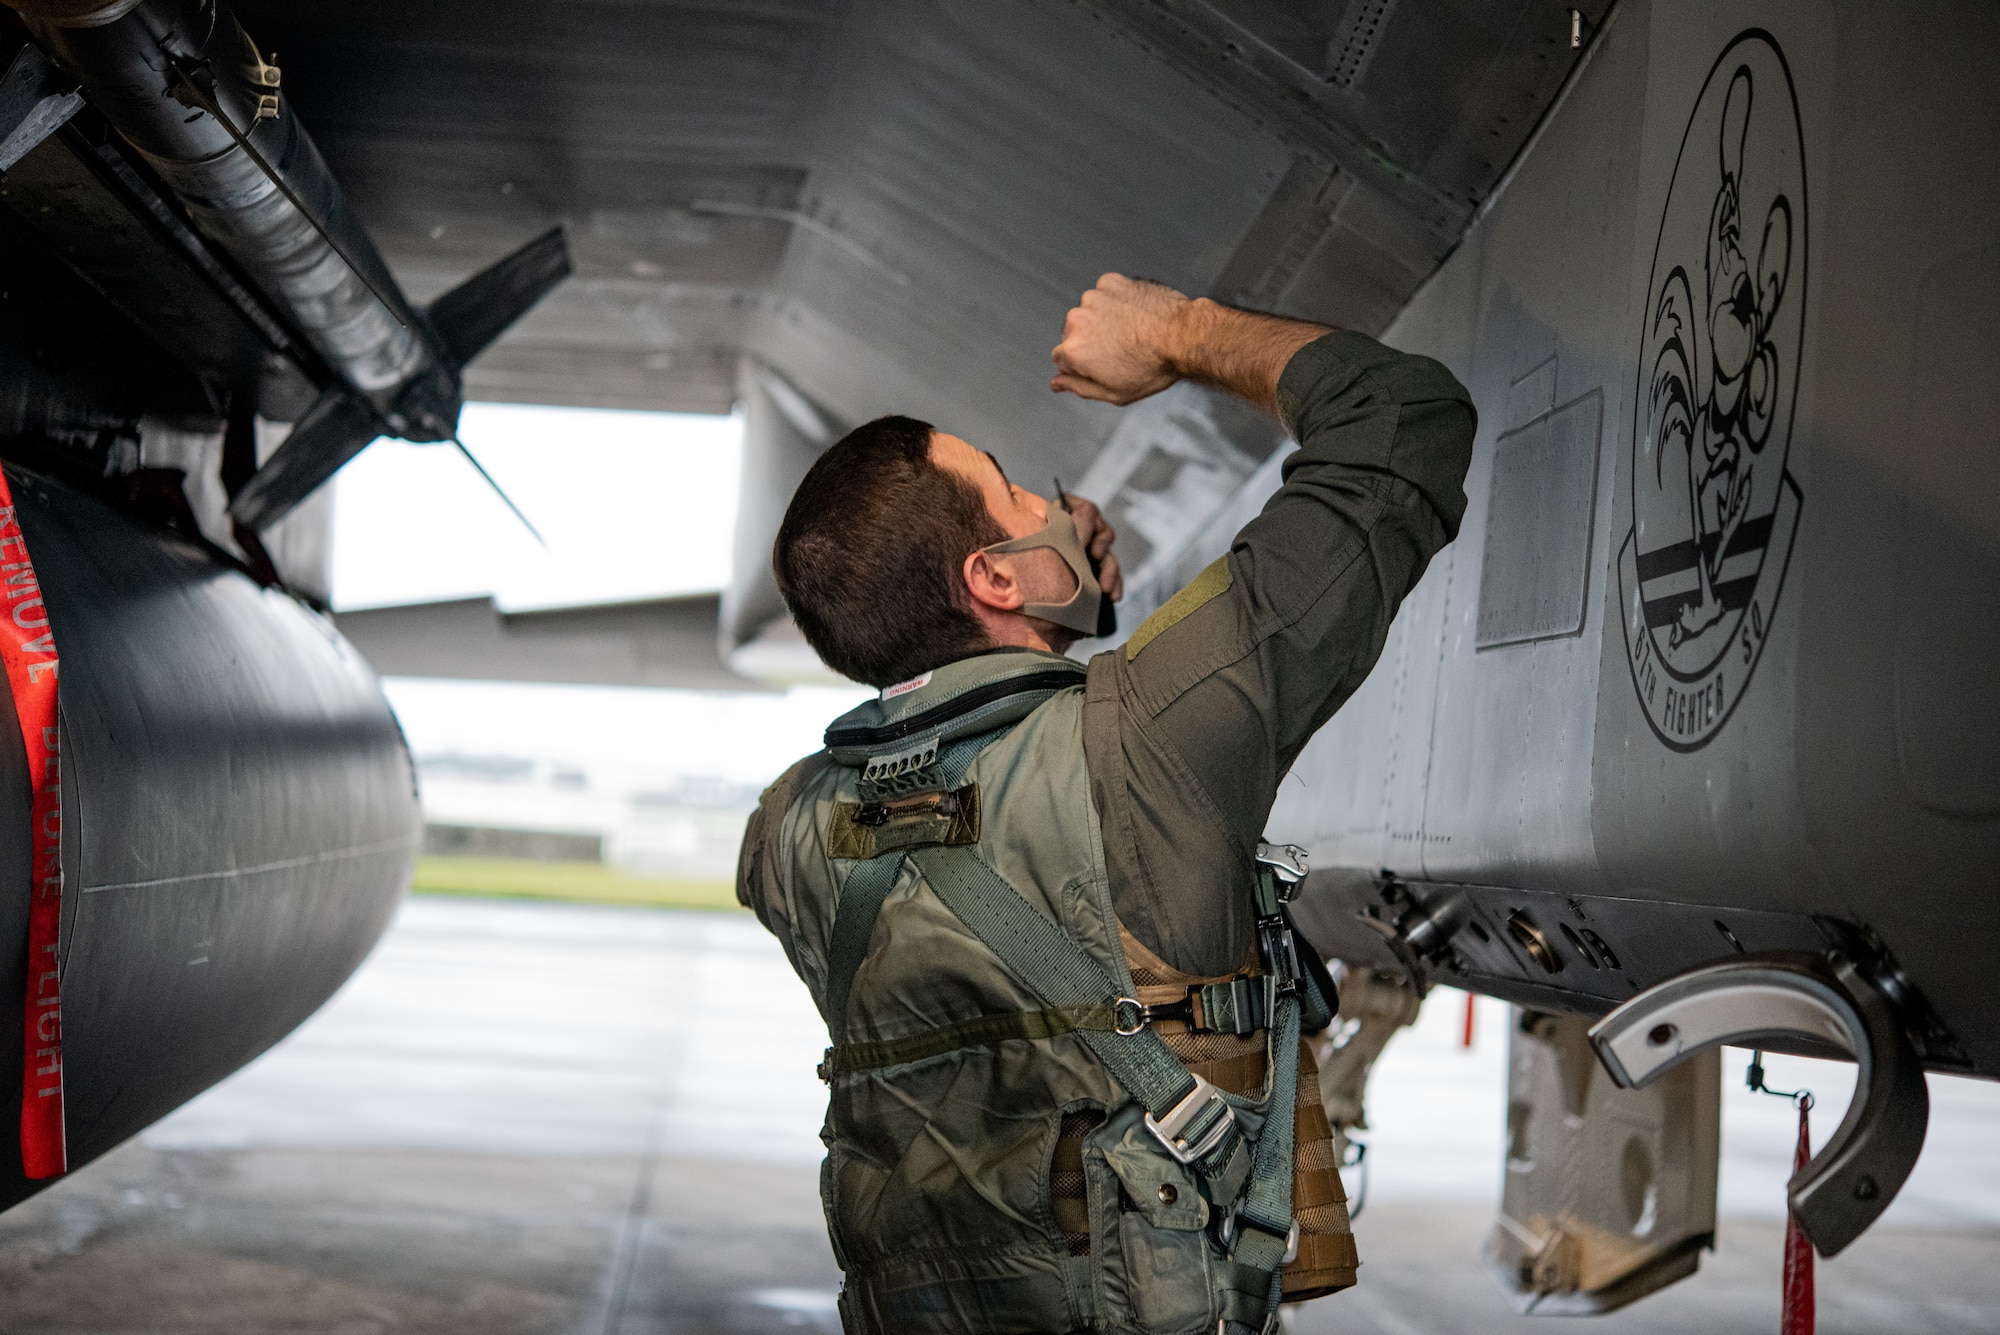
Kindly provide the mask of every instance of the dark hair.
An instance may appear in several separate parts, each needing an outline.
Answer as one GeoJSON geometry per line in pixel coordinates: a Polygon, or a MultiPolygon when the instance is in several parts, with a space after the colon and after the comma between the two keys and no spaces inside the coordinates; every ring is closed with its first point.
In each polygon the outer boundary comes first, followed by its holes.
{"type": "Polygon", "coordinates": [[[828,666],[850,678],[878,687],[892,685],[989,647],[963,584],[960,567],[968,554],[1007,537],[972,483],[939,467],[929,455],[934,427],[911,418],[891,415],[859,426],[832,446],[816,461],[791,499],[774,544],[773,569],[778,589],[808,642],[828,666]]]}

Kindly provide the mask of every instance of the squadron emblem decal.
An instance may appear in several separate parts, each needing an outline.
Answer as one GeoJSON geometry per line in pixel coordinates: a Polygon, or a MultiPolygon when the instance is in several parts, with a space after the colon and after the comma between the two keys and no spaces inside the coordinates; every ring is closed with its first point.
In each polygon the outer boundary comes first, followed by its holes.
{"type": "Polygon", "coordinates": [[[1664,744],[1683,752],[1704,746],[1725,723],[1748,684],[1771,626],[1803,499],[1786,466],[1802,344],[1806,262],[1804,150],[1796,100],[1785,59],[1769,33],[1751,29],[1734,39],[1708,74],[1686,129],[1664,206],[1644,314],[1632,438],[1632,528],[1619,554],[1622,620],[1635,690],[1651,725],[1664,744]]]}

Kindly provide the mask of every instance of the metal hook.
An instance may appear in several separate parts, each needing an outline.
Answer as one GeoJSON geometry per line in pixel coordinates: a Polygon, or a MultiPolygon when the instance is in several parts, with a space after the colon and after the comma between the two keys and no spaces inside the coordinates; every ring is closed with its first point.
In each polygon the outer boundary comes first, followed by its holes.
{"type": "MultiPolygon", "coordinates": [[[[1608,1072],[1621,1088],[1640,1088],[1697,1052],[1722,1044],[1751,1045],[1776,1034],[1842,1050],[1857,1062],[1857,1084],[1845,1116],[1828,1141],[1788,1182],[1788,1202],[1821,1255],[1832,1256],[1846,1247],[1880,1215],[1909,1176],[1922,1147],[1930,1107],[1922,1064],[1888,993],[1842,954],[1762,952],[1702,965],[1652,987],[1623,1003],[1591,1028],[1590,1038],[1608,1072]]],[[[1759,1069],[1749,1082],[1754,1092],[1766,1088],[1759,1069]]]]}

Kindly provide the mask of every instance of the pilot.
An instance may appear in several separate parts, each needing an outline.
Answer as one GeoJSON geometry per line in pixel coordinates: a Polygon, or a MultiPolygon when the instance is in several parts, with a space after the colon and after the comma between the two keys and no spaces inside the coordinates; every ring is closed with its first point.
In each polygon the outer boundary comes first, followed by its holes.
{"type": "Polygon", "coordinates": [[[904,416],[868,422],[824,452],[793,496],[774,547],[774,575],[796,623],[828,666],[881,692],[829,726],[824,746],[767,789],[745,835],[737,893],[777,937],[824,1015],[833,1041],[819,1070],[830,1089],[821,1190],[850,1332],[1275,1331],[1279,1306],[1352,1285],[1358,1264],[1311,1055],[1300,1037],[1329,1023],[1337,998],[1316,953],[1293,937],[1287,907],[1300,853],[1259,843],[1280,780],[1314,731],[1356,690],[1375,663],[1398,605],[1460,524],[1475,415],[1464,387],[1436,361],[1393,351],[1363,334],[1243,311],[1110,273],[1067,316],[1051,388],[1124,406],[1186,379],[1228,391],[1276,415],[1297,441],[1280,489],[1217,559],[1116,647],[1079,664],[1064,652],[1098,629],[1101,601],[1122,594],[1113,530],[1095,505],[1028,492],[975,444],[904,416]]]}

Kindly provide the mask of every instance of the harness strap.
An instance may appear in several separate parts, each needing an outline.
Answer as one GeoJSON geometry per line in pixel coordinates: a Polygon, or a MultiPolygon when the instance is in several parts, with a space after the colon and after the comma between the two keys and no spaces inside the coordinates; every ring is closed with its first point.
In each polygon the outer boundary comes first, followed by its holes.
{"type": "Polygon", "coordinates": [[[1269,1056],[1269,1080],[1265,1122],[1255,1148],[1250,1182],[1235,1217],[1227,1285],[1236,1292],[1224,1319],[1257,1331],[1272,1329],[1282,1291],[1282,1266],[1296,1255],[1297,1236],[1292,1197],[1298,1068],[1302,999],[1331,1018],[1331,1007],[1315,995],[1319,981],[1310,970],[1302,968],[1282,890],[1270,866],[1259,863],[1254,888],[1260,956],[1266,972],[1269,1056]]]}
{"type": "Polygon", "coordinates": [[[1239,1227],[1230,1260],[1266,1276],[1265,1311],[1257,1323],[1245,1323],[1257,1330],[1277,1309],[1282,1287],[1281,1267],[1295,1254],[1296,1238],[1292,1199],[1300,1009],[1295,995],[1279,998],[1277,1020],[1270,1033],[1270,1095],[1264,1127],[1255,1147],[1249,1186],[1238,1214],[1239,1227]]]}
{"type": "Polygon", "coordinates": [[[1168,1151],[1215,1182],[1240,1178],[1247,1152],[1232,1104],[1220,1091],[1188,1070],[1154,1030],[1142,1023],[1136,1003],[1119,996],[1117,983],[1060,926],[1036,910],[1010,884],[968,848],[932,846],[911,853],[938,899],[1046,1002],[1059,1007],[1110,1004],[1131,1012],[1130,1023],[1110,1032],[1086,1029],[1077,1031],[1126,1090],[1147,1109],[1149,1125],[1168,1151]]]}
{"type": "MultiPolygon", "coordinates": [[[[827,961],[826,1018],[837,1047],[845,1041],[849,998],[856,974],[866,956],[882,904],[900,876],[907,850],[894,850],[855,864],[839,892],[827,961]]],[[[958,788],[979,752],[1010,730],[1011,724],[955,741],[946,746],[936,761],[944,776],[946,792],[958,788]]]]}
{"type": "MultiPolygon", "coordinates": [[[[1300,1010],[1296,980],[1278,992],[1279,977],[1271,976],[1268,1080],[1263,1125],[1253,1150],[1247,1149],[1228,1097],[1186,1069],[1155,1031],[1143,1023],[1078,1033],[1131,1095],[1148,1109],[1148,1124],[1172,1154],[1196,1168],[1216,1190],[1216,1203],[1231,1216],[1232,1234],[1224,1287],[1225,1321],[1257,1331],[1266,1330],[1278,1310],[1283,1269],[1295,1243],[1292,1198],[1300,1010]]],[[[969,848],[932,846],[911,853],[935,894],[991,950],[1045,1000],[1058,1005],[1088,1005],[1115,996],[1116,986],[1094,959],[969,848]]],[[[1259,875],[1258,896],[1262,916],[1278,912],[1277,885],[1267,873],[1259,875]]],[[[1137,1007],[1123,997],[1111,1002],[1122,1011],[1137,1007]]]]}
{"type": "MultiPolygon", "coordinates": [[[[1292,1189],[1301,1002],[1310,1028],[1322,1028],[1333,1016],[1333,989],[1318,958],[1298,959],[1292,926],[1270,868],[1260,866],[1256,888],[1263,976],[1205,988],[1181,1004],[1200,1011],[1202,1027],[1241,1034],[1266,1029],[1268,1083],[1262,1103],[1227,1095],[1183,1065],[1148,1022],[1151,1017],[1087,951],[966,846],[930,844],[887,852],[854,865],[840,891],[828,954],[827,1017],[835,1042],[820,1070],[823,1079],[1015,1038],[1042,1038],[1076,1032],[1146,1113],[1146,1124],[1167,1152],[1199,1173],[1222,1222],[1219,1239],[1228,1255],[1217,1264],[1224,1327],[1268,1332],[1275,1324],[1285,1265],[1296,1242],[1292,1189]],[[938,899],[1046,1004],[1042,1010],[979,1017],[899,1039],[849,1045],[845,1041],[848,1002],[883,904],[907,861],[914,861],[938,899]],[[1261,1129],[1252,1148],[1236,1115],[1239,1105],[1261,1129]]],[[[1006,721],[924,754],[924,767],[935,764],[947,792],[956,790],[980,752],[1011,729],[1021,716],[1014,712],[1006,721]]],[[[989,695],[1052,693],[1065,683],[1029,676],[989,695]]],[[[896,737],[841,737],[841,742],[890,742],[932,721],[928,713],[895,725],[896,737]]],[[[969,696],[950,708],[1012,712],[1018,705],[969,696]]]]}
{"type": "Polygon", "coordinates": [[[983,1015],[897,1039],[842,1044],[830,1049],[818,1072],[823,1082],[847,1074],[917,1061],[951,1052],[1018,1039],[1043,1039],[1070,1032],[1091,1031],[1110,1032],[1118,1028],[1124,1018],[1116,1005],[1102,1004],[983,1015]]]}
{"type": "Polygon", "coordinates": [[[826,1020],[837,1043],[844,1040],[848,1004],[855,975],[866,954],[881,907],[901,872],[905,855],[899,850],[856,863],[840,889],[829,952],[826,997],[826,1020]]]}

